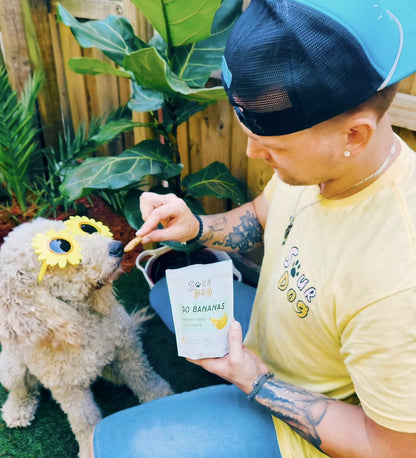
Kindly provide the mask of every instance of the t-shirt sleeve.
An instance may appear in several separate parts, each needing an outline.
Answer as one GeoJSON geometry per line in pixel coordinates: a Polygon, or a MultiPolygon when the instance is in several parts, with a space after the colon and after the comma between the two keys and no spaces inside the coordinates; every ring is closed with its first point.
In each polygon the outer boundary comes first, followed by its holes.
{"type": "Polygon", "coordinates": [[[375,422],[389,429],[416,434],[416,289],[409,288],[367,306],[360,311],[349,321],[342,334],[342,352],[346,366],[350,374],[362,406],[367,415],[375,422]]]}

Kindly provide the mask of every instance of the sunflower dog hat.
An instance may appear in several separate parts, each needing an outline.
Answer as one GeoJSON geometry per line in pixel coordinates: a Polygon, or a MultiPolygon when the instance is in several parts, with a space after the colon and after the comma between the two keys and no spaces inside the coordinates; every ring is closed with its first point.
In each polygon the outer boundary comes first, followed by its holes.
{"type": "Polygon", "coordinates": [[[100,222],[83,216],[71,216],[68,220],[64,221],[66,228],[62,230],[58,231],[51,229],[44,233],[37,233],[32,242],[32,246],[38,256],[38,260],[42,263],[41,269],[38,276],[38,283],[42,280],[48,266],[54,266],[58,265],[61,269],[65,268],[67,264],[76,265],[81,262],[82,256],[80,246],[75,237],[78,236],[86,236],[90,234],[97,233],[112,238],[113,235],[107,226],[100,222]]]}

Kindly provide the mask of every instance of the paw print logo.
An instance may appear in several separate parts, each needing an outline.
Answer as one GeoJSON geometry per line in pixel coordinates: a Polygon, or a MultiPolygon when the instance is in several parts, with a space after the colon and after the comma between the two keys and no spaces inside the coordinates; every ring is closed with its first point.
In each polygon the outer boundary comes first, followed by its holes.
{"type": "Polygon", "coordinates": [[[297,259],[292,265],[292,267],[290,271],[291,276],[294,278],[299,275],[299,271],[301,267],[301,265],[297,259]]]}
{"type": "Polygon", "coordinates": [[[200,288],[201,287],[201,283],[197,281],[195,283],[195,288],[200,288]]]}

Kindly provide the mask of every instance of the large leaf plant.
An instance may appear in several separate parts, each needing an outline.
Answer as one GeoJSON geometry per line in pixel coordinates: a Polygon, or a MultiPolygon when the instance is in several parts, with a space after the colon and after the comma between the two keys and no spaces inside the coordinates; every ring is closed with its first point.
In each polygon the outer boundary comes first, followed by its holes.
{"type": "MultiPolygon", "coordinates": [[[[118,156],[92,157],[66,172],[66,177],[60,188],[63,193],[74,200],[97,189],[121,190],[133,186],[150,175],[155,178],[157,191],[172,192],[185,199],[190,207],[197,212],[204,212],[197,198],[210,195],[230,199],[238,205],[246,200],[240,182],[232,175],[224,164],[215,162],[194,174],[181,177],[182,168],[177,139],[177,128],[194,114],[226,96],[222,86],[208,87],[210,76],[219,69],[229,31],[241,12],[243,0],[132,0],[138,9],[147,17],[155,32],[147,43],[136,36],[129,21],[122,17],[109,16],[105,19],[79,22],[60,4],[57,9],[58,20],[71,28],[73,35],[81,46],[86,48],[95,47],[114,62],[115,66],[93,58],[78,58],[69,60],[68,65],[74,71],[81,74],[110,74],[131,79],[131,96],[128,106],[131,110],[149,113],[150,122],[141,124],[154,130],[156,139],[147,139],[126,150],[118,156]]],[[[142,190],[135,185],[136,190],[130,190],[125,199],[124,214],[131,225],[137,229],[142,222],[138,206],[138,195],[142,190]]]]}

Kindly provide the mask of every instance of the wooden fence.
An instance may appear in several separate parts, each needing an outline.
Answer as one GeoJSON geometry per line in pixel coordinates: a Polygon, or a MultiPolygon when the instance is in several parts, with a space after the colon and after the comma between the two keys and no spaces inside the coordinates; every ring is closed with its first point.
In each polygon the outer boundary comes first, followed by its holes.
{"type": "MultiPolygon", "coordinates": [[[[46,83],[39,99],[39,114],[44,130],[45,142],[50,145],[55,144],[64,125],[76,129],[79,124],[93,116],[103,115],[121,104],[126,103],[129,97],[129,80],[106,75],[84,76],[73,73],[66,64],[69,58],[83,56],[104,57],[99,50],[80,48],[67,26],[57,23],[55,13],[58,0],[0,0],[0,25],[2,34],[3,54],[13,86],[20,91],[29,74],[35,69],[42,69],[46,76],[46,83]]],[[[179,143],[182,161],[185,167],[184,173],[193,172],[217,159],[226,164],[234,175],[247,185],[249,198],[257,195],[263,188],[271,173],[261,161],[247,160],[245,153],[246,140],[227,101],[221,101],[194,116],[179,128],[179,143]]],[[[150,26],[129,0],[59,0],[77,19],[102,19],[111,14],[127,17],[133,25],[138,36],[146,40],[151,34],[150,26]]],[[[401,82],[400,91],[391,110],[392,119],[397,131],[412,147],[416,148],[416,76],[414,75],[401,82]]],[[[112,153],[120,151],[127,146],[151,135],[146,129],[137,129],[132,136],[125,136],[124,141],[114,147],[112,153]]],[[[208,199],[205,203],[207,211],[215,212],[224,210],[224,204],[215,199],[208,199]]],[[[142,120],[144,115],[136,113],[134,118],[142,120]]]]}

